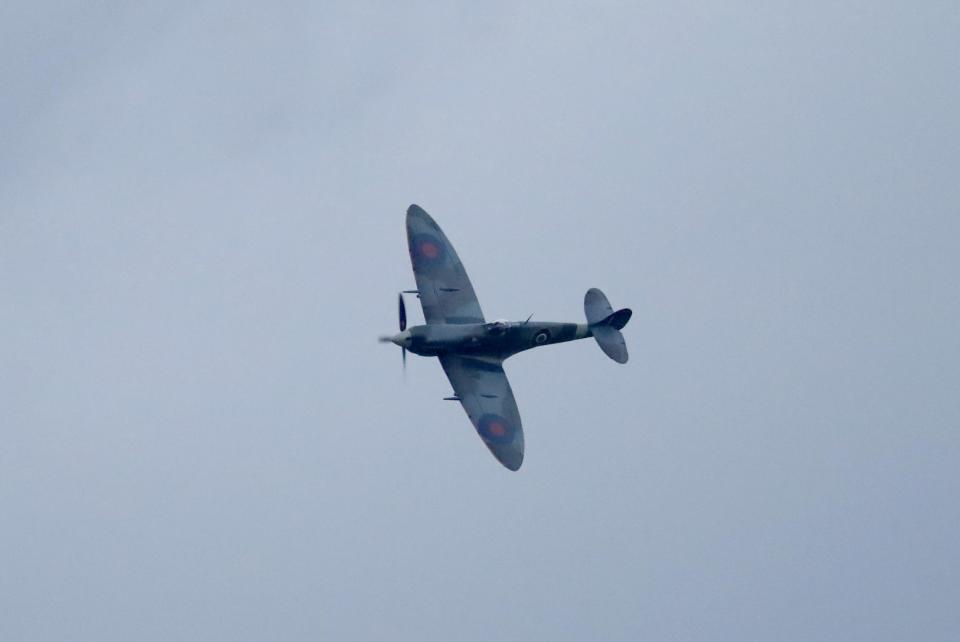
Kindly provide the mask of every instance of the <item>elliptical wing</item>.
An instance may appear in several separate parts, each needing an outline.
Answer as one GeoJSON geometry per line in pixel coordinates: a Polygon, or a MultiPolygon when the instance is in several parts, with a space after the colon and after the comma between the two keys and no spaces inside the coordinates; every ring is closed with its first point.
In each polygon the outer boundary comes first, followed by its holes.
{"type": "Polygon", "coordinates": [[[421,208],[414,204],[408,208],[406,222],[409,252],[425,319],[428,324],[463,324],[484,322],[483,314],[467,273],[454,248],[436,222],[421,208]]]}
{"type": "Polygon", "coordinates": [[[509,470],[516,471],[522,464],[524,453],[524,438],[520,416],[509,382],[499,360],[459,356],[440,356],[440,362],[458,398],[480,437],[494,456],[509,470]]]}

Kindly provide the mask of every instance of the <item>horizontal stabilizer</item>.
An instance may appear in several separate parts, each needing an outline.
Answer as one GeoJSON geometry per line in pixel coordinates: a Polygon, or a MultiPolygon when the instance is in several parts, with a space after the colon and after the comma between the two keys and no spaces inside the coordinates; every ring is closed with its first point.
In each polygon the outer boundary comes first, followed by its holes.
{"type": "Polygon", "coordinates": [[[592,325],[600,322],[614,312],[603,292],[596,288],[591,288],[586,294],[584,300],[584,309],[588,324],[592,325]]]}
{"type": "Polygon", "coordinates": [[[615,361],[622,364],[627,362],[628,358],[628,352],[623,335],[616,328],[606,325],[599,325],[591,328],[596,341],[605,354],[615,361]]]}
{"type": "Polygon", "coordinates": [[[628,307],[614,312],[603,292],[593,287],[586,293],[584,301],[584,308],[590,330],[595,340],[606,355],[618,363],[626,363],[628,359],[628,353],[624,338],[620,331],[631,318],[632,312],[628,307]]]}

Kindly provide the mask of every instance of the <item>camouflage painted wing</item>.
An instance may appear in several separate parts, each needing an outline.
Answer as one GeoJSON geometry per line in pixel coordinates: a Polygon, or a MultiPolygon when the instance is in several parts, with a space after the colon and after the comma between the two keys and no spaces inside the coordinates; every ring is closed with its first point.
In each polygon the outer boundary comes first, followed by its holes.
{"type": "Polygon", "coordinates": [[[452,245],[435,221],[419,206],[411,205],[407,212],[406,222],[409,251],[424,316],[428,324],[456,324],[483,323],[484,319],[478,300],[464,268],[452,245]]]}
{"type": "Polygon", "coordinates": [[[463,407],[481,438],[492,453],[506,468],[515,471],[521,467],[524,454],[524,439],[519,412],[508,380],[500,362],[496,360],[459,356],[440,356],[440,362],[463,407]]]}

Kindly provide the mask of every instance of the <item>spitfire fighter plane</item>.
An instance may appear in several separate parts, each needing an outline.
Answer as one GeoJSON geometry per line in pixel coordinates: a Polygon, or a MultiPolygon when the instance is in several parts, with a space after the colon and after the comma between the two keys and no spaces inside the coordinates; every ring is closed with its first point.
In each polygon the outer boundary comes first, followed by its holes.
{"type": "Polygon", "coordinates": [[[532,348],[593,337],[605,354],[618,363],[626,363],[629,355],[621,331],[632,315],[631,309],[613,310],[604,294],[596,287],[587,291],[584,301],[586,323],[540,322],[528,320],[519,322],[500,320],[486,322],[464,267],[447,237],[429,214],[417,205],[410,205],[406,218],[408,243],[417,289],[403,291],[419,296],[426,324],[408,328],[403,293],[399,295],[399,334],[380,338],[402,347],[405,366],[407,350],[421,356],[437,356],[456,394],[446,399],[460,402],[482,440],[501,464],[512,471],[520,469],[524,455],[524,439],[519,411],[501,363],[510,356],[532,348]]]}

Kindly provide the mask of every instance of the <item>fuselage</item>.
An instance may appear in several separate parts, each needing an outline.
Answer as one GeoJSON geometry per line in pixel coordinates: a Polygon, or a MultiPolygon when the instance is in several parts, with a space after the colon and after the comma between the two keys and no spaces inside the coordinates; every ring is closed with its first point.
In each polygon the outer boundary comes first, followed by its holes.
{"type": "Polygon", "coordinates": [[[427,356],[439,356],[449,354],[470,354],[504,359],[519,352],[532,348],[586,338],[593,335],[587,324],[555,322],[518,322],[496,321],[482,324],[434,324],[414,326],[392,337],[391,341],[418,355],[427,356]]]}

